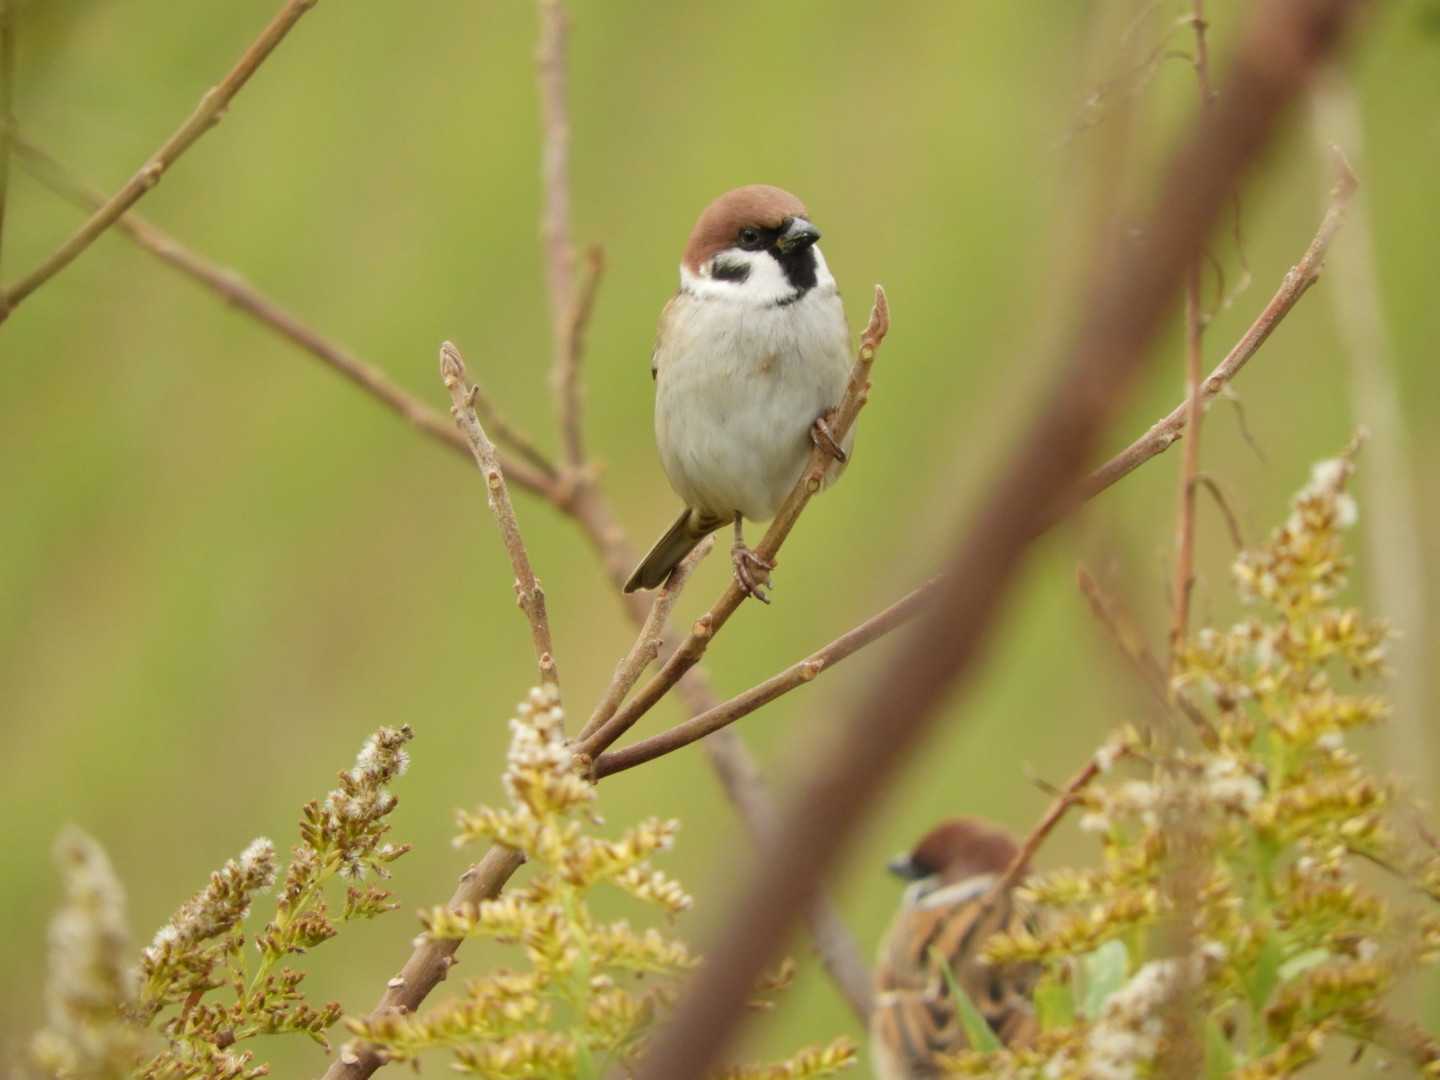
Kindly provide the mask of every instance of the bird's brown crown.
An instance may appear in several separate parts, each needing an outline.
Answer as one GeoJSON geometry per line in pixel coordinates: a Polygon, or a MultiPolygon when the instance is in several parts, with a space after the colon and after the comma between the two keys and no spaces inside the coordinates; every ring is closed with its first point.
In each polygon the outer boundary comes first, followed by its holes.
{"type": "Polygon", "coordinates": [[[808,218],[808,213],[803,203],[794,195],[778,187],[758,184],[736,188],[718,197],[702,211],[690,235],[683,256],[683,263],[691,272],[697,272],[703,263],[719,252],[735,245],[741,229],[749,227],[765,230],[779,229],[789,220],[797,217],[808,218]]]}
{"type": "Polygon", "coordinates": [[[912,851],[910,858],[915,868],[929,874],[940,874],[946,883],[984,874],[1002,874],[1018,853],[1019,847],[1011,836],[999,828],[974,818],[963,817],[948,820],[936,826],[923,836],[912,851]]]}

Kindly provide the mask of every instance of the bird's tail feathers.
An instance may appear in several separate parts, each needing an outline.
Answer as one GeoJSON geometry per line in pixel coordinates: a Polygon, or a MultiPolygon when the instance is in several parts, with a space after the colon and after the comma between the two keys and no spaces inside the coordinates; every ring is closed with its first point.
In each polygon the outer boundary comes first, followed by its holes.
{"type": "Polygon", "coordinates": [[[626,583],[624,591],[628,593],[644,589],[653,589],[662,585],[677,565],[708,535],[722,525],[723,521],[703,518],[693,510],[686,508],[635,569],[626,583]]]}

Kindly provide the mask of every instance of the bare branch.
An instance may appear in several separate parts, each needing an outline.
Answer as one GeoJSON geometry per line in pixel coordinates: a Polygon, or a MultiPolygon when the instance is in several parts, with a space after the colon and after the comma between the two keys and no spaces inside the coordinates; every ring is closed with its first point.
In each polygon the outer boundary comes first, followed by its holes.
{"type": "Polygon", "coordinates": [[[10,287],[0,298],[0,322],[18,304],[68,265],[133,205],[159,182],[166,170],[202,136],[222,119],[231,101],[305,13],[313,7],[318,0],[288,0],[222,80],[204,94],[192,114],[146,162],[134,176],[102,205],[73,235],[34,270],[10,287]]]}
{"type": "MultiPolygon", "coordinates": [[[[2,254],[9,181],[11,148],[14,126],[14,91],[16,68],[14,0],[0,0],[0,254],[2,254]]],[[[4,307],[4,301],[0,298],[0,309],[4,307]]],[[[0,310],[1,319],[4,311],[0,310]]]]}
{"type": "Polygon", "coordinates": [[[1173,691],[1165,670],[1146,645],[1133,619],[1117,600],[1106,593],[1083,566],[1077,566],[1077,583],[1096,618],[1107,631],[1112,640],[1160,705],[1167,710],[1178,709],[1189,719],[1206,746],[1218,745],[1218,736],[1208,718],[1181,693],[1173,691]]]}
{"type": "Polygon", "coordinates": [[[606,752],[596,760],[595,775],[602,777],[626,770],[691,744],[746,716],[781,696],[814,680],[818,675],[916,616],[938,583],[937,578],[922,585],[883,611],[871,617],[821,649],[767,680],[736,696],[658,734],[620,749],[606,752]]]}
{"type": "MultiPolygon", "coordinates": [[[[1354,175],[1345,170],[1333,188],[1329,205],[1315,236],[1303,256],[1286,274],[1279,288],[1257,318],[1229,353],[1204,380],[1202,405],[1207,405],[1240,372],[1305,293],[1318,279],[1331,243],[1343,222],[1356,186],[1354,175]]],[[[1180,439],[1186,426],[1189,397],[1150,428],[1146,433],[1092,473],[1082,488],[1083,497],[1089,499],[1130,473],[1141,464],[1164,451],[1180,439]]]]}
{"type": "MultiPolygon", "coordinates": [[[[529,435],[509,420],[479,382],[474,381],[471,388],[471,396],[477,415],[488,432],[492,432],[496,441],[507,446],[545,477],[555,491],[559,491],[560,472],[529,435]]],[[[556,497],[546,492],[547,497],[556,497]]]]}
{"type": "Polygon", "coordinates": [[[1246,547],[1242,527],[1218,481],[1208,474],[1200,473],[1194,479],[1195,484],[1209,492],[1225,521],[1233,546],[1238,553],[1246,547]]]}
{"type": "Polygon", "coordinates": [[[1059,792],[1045,814],[1028,835],[1006,869],[994,883],[982,903],[986,909],[1017,884],[1028,871],[1031,862],[1041,846],[1077,800],[1082,790],[1098,776],[1101,770],[1099,760],[1093,757],[1059,792]]]}
{"type": "Polygon", "coordinates": [[[707,537],[686,556],[658,591],[633,645],[616,669],[611,682],[595,708],[590,719],[575,738],[580,742],[610,719],[648,666],[656,659],[662,646],[670,612],[694,569],[713,549],[713,536],[707,537]]]}
{"type": "MultiPolygon", "coordinates": [[[[582,750],[593,757],[616,740],[670,690],[684,673],[698,661],[712,639],[747,596],[745,590],[732,579],[718,601],[696,621],[693,630],[663,666],[614,717],[582,744],[582,750]]],[[[874,303],[845,392],[830,425],[836,441],[842,443],[868,397],[871,366],[889,328],[889,311],[884,289],[876,285],[874,303]]],[[[815,447],[806,468],[755,549],[762,558],[772,561],[812,496],[820,490],[831,459],[823,449],[815,447]]]]}
{"type": "MultiPolygon", "coordinates": [[[[398,974],[389,980],[379,1003],[369,1016],[373,1020],[390,1014],[414,1011],[431,991],[444,980],[455,963],[454,955],[462,942],[458,939],[437,939],[421,935],[413,952],[398,974]]],[[[454,911],[495,898],[525,858],[512,849],[497,845],[487,850],[481,859],[463,873],[447,906],[454,911]]],[[[325,1080],[357,1080],[371,1075],[385,1063],[380,1054],[367,1044],[351,1043],[345,1046],[325,1073],[325,1080]]]]}
{"type": "MultiPolygon", "coordinates": [[[[1170,661],[1173,668],[1188,631],[1190,602],[1194,582],[1196,477],[1199,466],[1199,446],[1203,409],[1201,397],[1201,379],[1203,359],[1203,339],[1206,321],[1202,298],[1203,252],[1190,269],[1185,295],[1186,384],[1186,425],[1191,435],[1184,447],[1178,493],[1175,566],[1172,590],[1172,622],[1170,630],[1170,661]]],[[[1207,31],[1203,0],[1192,0],[1191,22],[1195,39],[1194,65],[1202,109],[1210,104],[1213,96],[1209,81],[1207,31]]],[[[1223,277],[1220,292],[1224,296],[1223,277]]]]}
{"type": "Polygon", "coordinates": [[[1228,197],[1277,130],[1281,118],[1320,61],[1336,48],[1362,0],[1312,0],[1306,3],[1269,3],[1259,8],[1239,51],[1227,91],[1198,120],[1165,171],[1152,212],[1134,245],[1116,246],[1085,294],[1080,324],[1063,353],[1059,379],[990,486],[977,517],[955,548],[935,602],[916,624],[888,677],[878,681],[856,708],[831,727],[836,736],[814,753],[815,763],[793,788],[773,839],[765,844],[702,967],[668,1022],[650,1042],[635,1072],[636,1080],[668,1080],[705,1075],[729,1045],[756,977],[783,946],[795,918],[813,902],[825,874],[838,860],[850,835],[863,824],[891,776],[937,718],[936,704],[975,666],[1004,596],[1030,544],[1084,484],[1084,465],[1104,427],[1142,367],[1151,344],[1228,197]]]}
{"type": "Polygon", "coordinates": [[[578,372],[578,349],[573,346],[575,254],[570,228],[569,152],[571,128],[568,110],[568,48],[569,18],[562,0],[537,0],[539,39],[536,56],[542,127],[542,154],[541,177],[543,199],[540,231],[551,314],[552,340],[552,384],[569,466],[577,469],[584,460],[579,411],[578,372]]]}
{"type": "Polygon", "coordinates": [[[583,483],[585,459],[583,432],[583,393],[580,377],[581,364],[584,352],[584,334],[593,311],[594,303],[604,268],[603,250],[598,246],[591,246],[586,253],[586,277],[579,293],[574,300],[564,326],[564,337],[558,348],[554,379],[560,429],[568,463],[583,483]]]}
{"type": "Polygon", "coordinates": [[[452,400],[452,414],[468,442],[486,483],[489,505],[499,524],[504,544],[514,572],[517,603],[528,619],[541,682],[559,685],[544,592],[533,571],[494,446],[486,435],[476,416],[471,386],[467,382],[463,358],[452,342],[442,343],[440,351],[441,376],[452,400]]]}
{"type": "MultiPolygon", "coordinates": [[[[468,458],[470,449],[463,435],[441,414],[391,381],[380,369],[356,357],[344,347],[328,339],[249,284],[235,271],[209,261],[133,211],[119,218],[115,227],[129,239],[331,368],[426,435],[468,458]]],[[[14,146],[17,161],[43,185],[79,207],[92,208],[103,204],[103,195],[72,177],[56,159],[16,132],[14,146]]],[[[549,498],[552,481],[534,466],[501,455],[500,462],[508,482],[549,498]]]]}

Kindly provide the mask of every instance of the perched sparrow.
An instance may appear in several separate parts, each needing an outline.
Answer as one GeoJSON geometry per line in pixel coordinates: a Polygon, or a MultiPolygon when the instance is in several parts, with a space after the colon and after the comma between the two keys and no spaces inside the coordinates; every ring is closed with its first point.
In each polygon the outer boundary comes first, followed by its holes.
{"type": "Polygon", "coordinates": [[[986,903],[991,887],[1017,855],[1019,848],[1008,834],[975,818],[958,818],[941,823],[922,838],[912,852],[891,860],[890,870],[911,882],[879,952],[875,977],[876,993],[870,1028],[874,1071],[879,1080],[914,1080],[941,1076],[935,1057],[963,1050],[968,1044],[948,986],[952,977],[1004,1043],[1023,1042],[1034,1036],[1036,1026],[1030,999],[1037,974],[1033,968],[995,968],[982,963],[978,955],[987,937],[1026,917],[1009,891],[986,903]]]}
{"type": "Polygon", "coordinates": [[[774,186],[750,185],[723,194],[702,212],[690,235],[680,267],[680,290],[663,309],[650,369],[656,382],[655,429],[661,460],[670,483],[687,507],[631,575],[625,591],[658,587],[703,537],[732,521],[736,532],[731,554],[737,580],[750,595],[766,600],[761,588],[774,565],[744,545],[741,520],[765,521],[773,516],[804,470],[812,442],[826,448],[835,459],[826,480],[833,480],[846,460],[850,438],[838,446],[827,425],[825,416],[841,401],[850,368],[849,334],[836,284],[816,243],[821,235],[798,198],[774,186]]]}

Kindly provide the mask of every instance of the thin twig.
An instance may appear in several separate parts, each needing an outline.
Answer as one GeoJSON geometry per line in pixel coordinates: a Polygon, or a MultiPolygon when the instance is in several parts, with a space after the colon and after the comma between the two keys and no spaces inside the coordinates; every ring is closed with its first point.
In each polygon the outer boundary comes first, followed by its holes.
{"type": "Polygon", "coordinates": [[[575,737],[580,742],[610,719],[644,672],[659,655],[670,613],[692,571],[713,550],[713,535],[703,541],[685,557],[657,592],[654,601],[633,645],[616,669],[609,685],[594,709],[589,720],[575,737]]]}
{"type": "Polygon", "coordinates": [[[1082,790],[1098,776],[1101,770],[1098,758],[1092,757],[1087,763],[1057,794],[1045,814],[1028,835],[1005,870],[991,886],[982,904],[982,910],[987,909],[1018,883],[1027,872],[1036,853],[1077,800],[1082,790]]]}
{"type": "Polygon", "coordinates": [[[315,5],[318,0],[288,0],[221,82],[205,93],[190,116],[126,183],[99,208],[73,235],[34,270],[10,287],[0,299],[0,322],[18,304],[68,265],[133,205],[159,182],[166,170],[202,136],[222,119],[231,101],[305,13],[315,5]]]}
{"type": "Polygon", "coordinates": [[[819,675],[867,645],[909,621],[919,614],[934,585],[933,581],[925,584],[814,653],[754,687],[656,735],[619,749],[604,752],[595,763],[595,775],[602,777],[626,770],[691,744],[746,716],[781,696],[812,681],[819,675]]]}
{"type": "Polygon", "coordinates": [[[471,388],[467,381],[463,358],[452,342],[442,343],[440,351],[441,376],[452,402],[452,414],[465,436],[486,483],[489,505],[499,524],[503,541],[514,572],[517,603],[527,618],[542,684],[559,685],[544,592],[533,571],[495,449],[476,416],[471,388]]]}
{"type": "Polygon", "coordinates": [[[488,432],[493,433],[496,442],[506,445],[548,479],[552,484],[558,481],[561,473],[530,436],[506,417],[477,380],[472,385],[471,396],[477,413],[488,432]]]}
{"type": "Polygon", "coordinates": [[[583,391],[580,374],[584,350],[584,335],[591,317],[599,284],[604,271],[604,251],[596,244],[586,251],[586,275],[581,288],[574,298],[563,329],[563,340],[559,343],[554,379],[560,430],[568,463],[582,481],[588,475],[583,467],[586,460],[583,435],[583,391]]]}
{"type": "Polygon", "coordinates": [[[1112,640],[1162,707],[1180,709],[1195,727],[1202,741],[1211,746],[1218,744],[1218,737],[1209,719],[1182,694],[1172,690],[1171,682],[1160,663],[1146,645],[1134,620],[1116,599],[1105,592],[1083,565],[1076,568],[1077,584],[1096,618],[1107,631],[1112,640]]]}
{"type": "MultiPolygon", "coordinates": [[[[0,0],[0,254],[2,254],[9,181],[11,148],[14,126],[14,91],[16,71],[15,16],[12,0],[0,0]]],[[[4,307],[4,299],[0,296],[0,308],[4,307]]]]}
{"type": "Polygon", "coordinates": [[[1030,544],[1082,485],[1086,462],[1108,418],[1124,399],[1226,200],[1276,133],[1281,119],[1319,62],[1337,47],[1363,0],[1311,0],[1305,4],[1277,3],[1260,6],[1235,60],[1227,89],[1199,120],[1172,159],[1138,240],[1098,265],[1075,332],[1066,335],[1058,379],[991,483],[978,515],[953,550],[938,597],[907,635],[893,665],[848,713],[826,727],[834,735],[813,752],[812,763],[793,785],[772,841],[765,844],[695,976],[668,1022],[654,1035],[635,1070],[636,1080],[669,1080],[707,1075],[732,1039],[756,978],[783,945],[798,914],[808,908],[854,832],[863,826],[898,767],[938,717],[936,707],[974,667],[1030,544]]]}
{"type": "MultiPolygon", "coordinates": [[[[1286,274],[1280,286],[1264,309],[1229,353],[1204,379],[1202,405],[1207,405],[1243,368],[1319,277],[1330,246],[1344,219],[1356,186],[1354,175],[1345,169],[1332,190],[1328,207],[1317,232],[1303,256],[1286,274]]],[[[1189,402],[1188,395],[1186,400],[1155,424],[1143,435],[1092,473],[1081,489],[1083,497],[1089,498],[1112,485],[1146,461],[1167,449],[1181,438],[1186,425],[1189,402]]]]}
{"type": "Polygon", "coordinates": [[[1226,524],[1233,546],[1237,552],[1244,550],[1246,546],[1242,528],[1219,483],[1214,477],[1201,472],[1195,478],[1195,483],[1210,493],[1226,524]]]}
{"type": "MultiPolygon", "coordinates": [[[[581,747],[593,757],[624,733],[674,686],[681,676],[700,659],[709,643],[748,595],[733,578],[720,598],[696,622],[690,634],[656,674],[618,712],[581,747]]],[[[874,303],[845,392],[830,423],[835,440],[842,443],[867,399],[873,360],[889,329],[889,308],[883,288],[876,285],[874,303]]],[[[819,491],[832,460],[826,451],[818,446],[812,449],[808,465],[787,497],[755,550],[763,559],[772,562],[812,496],[819,491]]]]}
{"type": "Polygon", "coordinates": [[[569,153],[571,128],[568,110],[568,46],[569,18],[562,0],[538,0],[539,40],[536,54],[537,76],[542,122],[542,183],[541,235],[552,330],[552,357],[551,378],[568,466],[576,470],[585,459],[579,409],[578,350],[572,347],[571,327],[574,321],[574,247],[570,229],[569,153]]]}
{"type": "MultiPolygon", "coordinates": [[[[379,368],[362,360],[342,346],[326,338],[248,283],[235,271],[209,261],[133,211],[119,218],[115,227],[129,239],[325,364],[422,432],[467,458],[471,452],[464,436],[446,417],[390,380],[379,368]]],[[[86,209],[102,205],[104,196],[73,177],[58,161],[18,132],[14,136],[15,159],[42,184],[66,200],[86,209]]],[[[545,497],[554,497],[551,478],[531,463],[500,456],[501,465],[508,482],[545,497]]]]}
{"type": "MultiPolygon", "coordinates": [[[[1172,622],[1170,630],[1170,663],[1173,670],[1188,632],[1190,603],[1194,582],[1196,478],[1199,466],[1199,449],[1202,418],[1201,383],[1205,322],[1202,295],[1203,254],[1190,268],[1185,291],[1186,387],[1186,425],[1191,437],[1185,443],[1180,474],[1176,523],[1176,551],[1172,593],[1172,622]]],[[[1195,39],[1194,65],[1202,108],[1208,107],[1212,98],[1208,69],[1208,48],[1203,0],[1192,0],[1191,22],[1195,39]]]]}

